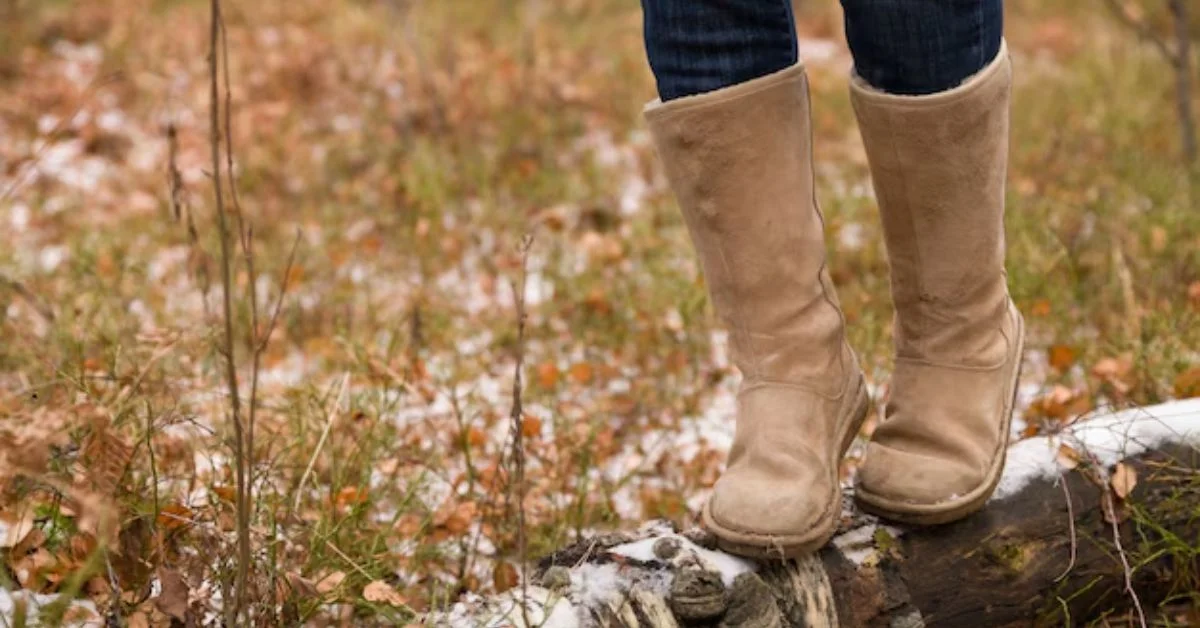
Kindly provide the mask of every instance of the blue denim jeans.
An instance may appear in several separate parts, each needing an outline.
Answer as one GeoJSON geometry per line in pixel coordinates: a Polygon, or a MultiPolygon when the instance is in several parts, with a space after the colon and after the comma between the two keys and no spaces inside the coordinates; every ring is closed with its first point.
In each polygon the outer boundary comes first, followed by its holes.
{"type": "MultiPolygon", "coordinates": [[[[954,87],[986,66],[999,52],[1003,27],[1002,0],[842,0],[846,34],[857,74],[874,88],[893,94],[912,95],[930,94],[954,87]]],[[[791,0],[643,0],[645,47],[663,101],[719,89],[786,68],[797,61],[796,35],[791,0]]]]}

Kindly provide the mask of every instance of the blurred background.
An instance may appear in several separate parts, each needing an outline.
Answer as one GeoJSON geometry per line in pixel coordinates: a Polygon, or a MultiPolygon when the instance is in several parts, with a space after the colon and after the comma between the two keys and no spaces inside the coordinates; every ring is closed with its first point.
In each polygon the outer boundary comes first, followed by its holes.
{"type": "MultiPolygon", "coordinates": [[[[655,93],[643,54],[639,5],[632,0],[312,0],[223,2],[229,107],[216,170],[210,141],[210,3],[195,0],[0,0],[0,558],[0,616],[86,622],[117,616],[130,625],[218,625],[237,595],[264,625],[392,625],[518,584],[521,564],[588,533],[661,517],[690,525],[720,469],[732,435],[733,373],[684,229],[639,115],[655,93]],[[230,309],[226,318],[213,172],[219,172],[229,224],[230,309]],[[227,363],[232,347],[240,408],[234,415],[227,363]],[[519,363],[525,376],[515,405],[513,378],[519,363]]],[[[1200,188],[1194,129],[1200,8],[1186,0],[1008,0],[1006,28],[1016,73],[1007,217],[1010,286],[1031,327],[1017,438],[1052,432],[1092,411],[1200,395],[1200,188]]],[[[819,198],[826,212],[834,278],[874,391],[883,398],[890,370],[891,311],[881,230],[847,91],[849,61],[836,0],[799,2],[800,49],[812,80],[819,198]]]]}

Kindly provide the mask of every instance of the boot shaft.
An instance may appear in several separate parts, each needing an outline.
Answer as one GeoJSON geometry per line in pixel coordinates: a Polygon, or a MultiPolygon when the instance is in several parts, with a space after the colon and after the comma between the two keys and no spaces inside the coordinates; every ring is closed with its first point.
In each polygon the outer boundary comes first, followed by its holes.
{"type": "Polygon", "coordinates": [[[994,62],[958,88],[928,96],[895,96],[873,90],[857,77],[852,80],[852,99],[869,161],[886,237],[897,323],[895,332],[897,355],[901,358],[986,365],[1003,358],[1004,351],[991,332],[1004,323],[1008,298],[1004,268],[1005,247],[1003,221],[1012,69],[1004,46],[994,62]]]}
{"type": "Polygon", "coordinates": [[[734,359],[748,381],[831,382],[827,374],[841,362],[842,319],[826,272],[822,221],[815,203],[807,81],[803,66],[797,66],[723,90],[647,106],[646,118],[699,257],[716,311],[730,332],[734,359]]]}

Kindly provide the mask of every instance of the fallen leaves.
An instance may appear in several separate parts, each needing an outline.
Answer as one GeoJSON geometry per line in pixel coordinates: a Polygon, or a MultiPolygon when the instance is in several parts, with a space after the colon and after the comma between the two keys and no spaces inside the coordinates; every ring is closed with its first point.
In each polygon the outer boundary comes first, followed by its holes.
{"type": "Polygon", "coordinates": [[[1195,366],[1175,376],[1173,384],[1173,392],[1177,398],[1182,398],[1200,397],[1200,366],[1195,366]]]}
{"type": "Polygon", "coordinates": [[[364,599],[369,602],[384,604],[396,607],[403,608],[407,606],[406,599],[390,585],[380,580],[375,580],[364,587],[362,595],[364,599]]]}
{"type": "Polygon", "coordinates": [[[586,362],[577,362],[570,367],[569,372],[569,376],[572,382],[582,385],[590,383],[593,377],[593,369],[591,365],[586,362]]]}
{"type": "Polygon", "coordinates": [[[475,502],[465,501],[445,504],[435,513],[432,521],[435,532],[440,532],[452,536],[457,536],[466,533],[478,513],[478,506],[475,502]]]}
{"type": "Polygon", "coordinates": [[[1103,358],[1096,362],[1091,371],[1092,375],[1100,380],[1103,386],[1120,398],[1124,398],[1133,388],[1137,383],[1134,371],[1132,356],[1125,355],[1117,357],[1109,357],[1103,358]]]}
{"type": "Polygon", "coordinates": [[[321,577],[314,585],[318,593],[325,595],[332,593],[337,590],[346,579],[346,574],[341,571],[335,571],[321,577]]]}
{"type": "Polygon", "coordinates": [[[155,606],[165,614],[182,622],[186,620],[188,605],[189,587],[181,574],[174,569],[159,567],[157,571],[158,580],[161,588],[159,595],[155,598],[155,606]]]}
{"type": "MultiPolygon", "coordinates": [[[[1091,410],[1093,406],[1090,395],[1084,390],[1071,389],[1061,385],[1054,385],[1049,392],[1033,400],[1027,408],[1024,415],[1027,423],[1032,426],[1036,426],[1041,422],[1049,422],[1053,425],[1052,433],[1071,423],[1080,416],[1091,410]]],[[[1041,429],[1035,429],[1032,434],[1027,432],[1026,436],[1036,435],[1041,429]]]]}
{"type": "Polygon", "coordinates": [[[1077,357],[1075,350],[1067,345],[1057,344],[1051,346],[1048,351],[1048,359],[1050,366],[1061,373],[1065,373],[1075,364],[1077,357]]]}
{"type": "Polygon", "coordinates": [[[1110,480],[1112,489],[1117,498],[1121,500],[1126,500],[1133,491],[1137,484],[1138,479],[1136,469],[1130,465],[1124,462],[1119,462],[1115,467],[1110,480]]]}
{"type": "Polygon", "coordinates": [[[507,591],[517,586],[521,580],[518,571],[510,562],[504,561],[498,561],[493,568],[492,574],[494,587],[497,592],[502,592],[507,591]]]}

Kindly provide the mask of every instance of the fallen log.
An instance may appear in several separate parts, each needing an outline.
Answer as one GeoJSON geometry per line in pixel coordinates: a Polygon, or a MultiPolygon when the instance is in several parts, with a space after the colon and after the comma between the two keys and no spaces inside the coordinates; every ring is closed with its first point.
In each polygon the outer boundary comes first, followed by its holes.
{"type": "Polygon", "coordinates": [[[818,554],[796,561],[755,563],[716,551],[711,538],[701,530],[678,531],[662,521],[645,525],[637,531],[602,534],[557,551],[540,562],[526,591],[463,606],[434,624],[522,626],[522,602],[532,625],[643,628],[709,626],[758,628],[886,626],[896,628],[928,626],[1058,626],[1080,624],[1118,611],[1147,616],[1169,597],[1200,594],[1200,398],[1082,420],[1059,434],[1028,439],[1010,447],[1008,465],[997,493],[982,512],[956,523],[930,528],[896,527],[854,510],[847,494],[842,524],[832,543],[818,554]]]}

